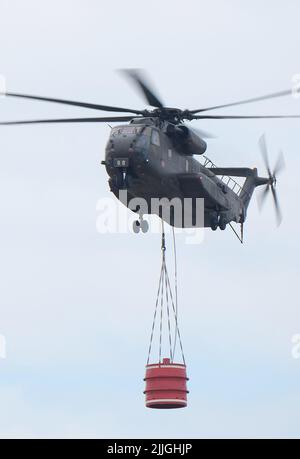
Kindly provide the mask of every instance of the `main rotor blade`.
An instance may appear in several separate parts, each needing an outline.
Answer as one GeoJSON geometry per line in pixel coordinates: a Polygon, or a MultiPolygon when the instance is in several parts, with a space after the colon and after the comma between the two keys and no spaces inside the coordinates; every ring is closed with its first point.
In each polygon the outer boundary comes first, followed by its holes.
{"type": "Polygon", "coordinates": [[[0,95],[6,96],[8,97],[25,98],[25,99],[43,101],[57,103],[61,104],[81,107],[99,110],[117,112],[132,113],[139,114],[143,114],[143,112],[138,110],[126,108],[110,106],[96,104],[81,102],[74,101],[63,99],[52,98],[30,95],[17,93],[5,92],[0,92],[0,95]]]}
{"type": "Polygon", "coordinates": [[[276,215],[277,224],[278,226],[281,224],[282,220],[282,214],[281,212],[279,203],[276,190],[275,190],[274,186],[271,186],[271,191],[273,196],[275,209],[276,215]]]}
{"type": "Polygon", "coordinates": [[[271,99],[285,96],[293,94],[291,89],[283,91],[282,91],[275,93],[268,94],[263,96],[256,97],[235,102],[231,103],[214,106],[204,108],[195,110],[190,110],[190,113],[194,114],[210,110],[212,110],[234,106],[255,102],[270,99],[271,99]]]}
{"type": "Polygon", "coordinates": [[[93,122],[91,123],[98,122],[123,122],[132,120],[135,117],[129,116],[125,116],[123,117],[105,117],[85,118],[81,118],[59,119],[53,119],[35,120],[13,121],[4,122],[0,122],[0,125],[15,125],[36,124],[42,124],[65,123],[88,123],[93,122]]]}
{"type": "Polygon", "coordinates": [[[121,71],[133,81],[138,87],[146,99],[149,105],[155,107],[159,108],[163,108],[163,104],[160,100],[156,95],[155,92],[150,86],[148,82],[146,83],[145,77],[142,74],[141,70],[133,69],[122,69],[121,71]]]}
{"type": "Polygon", "coordinates": [[[284,156],[282,152],[283,151],[280,151],[276,164],[274,168],[273,175],[276,177],[285,167],[285,163],[284,156]]]}
{"type": "Polygon", "coordinates": [[[193,116],[193,119],[269,119],[290,118],[300,118],[300,115],[260,115],[256,116],[248,115],[243,116],[237,115],[197,115],[193,116]]]}
{"type": "Polygon", "coordinates": [[[259,142],[259,144],[261,152],[269,177],[273,176],[272,175],[269,162],[267,150],[265,135],[264,134],[260,137],[259,142]]]}
{"type": "Polygon", "coordinates": [[[199,136],[204,139],[213,139],[217,137],[213,134],[209,132],[198,128],[187,126],[187,128],[193,131],[199,136]]]}

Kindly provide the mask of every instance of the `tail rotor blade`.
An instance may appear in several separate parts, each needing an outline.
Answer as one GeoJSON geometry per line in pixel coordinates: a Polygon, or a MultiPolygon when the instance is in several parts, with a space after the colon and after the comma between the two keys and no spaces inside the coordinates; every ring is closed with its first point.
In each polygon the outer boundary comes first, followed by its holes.
{"type": "Polygon", "coordinates": [[[278,226],[281,224],[282,220],[282,215],[278,199],[277,193],[274,187],[275,186],[271,186],[271,190],[273,197],[275,209],[276,214],[277,226],[278,226]]]}
{"type": "Polygon", "coordinates": [[[261,152],[268,174],[269,178],[264,180],[267,182],[265,187],[262,191],[258,196],[258,201],[259,209],[261,210],[269,192],[271,191],[273,199],[275,210],[277,225],[278,227],[282,221],[282,215],[280,207],[276,190],[276,175],[284,169],[285,165],[284,157],[282,151],[280,151],[276,164],[274,168],[273,172],[271,172],[268,156],[267,148],[266,144],[265,135],[262,135],[259,140],[259,144],[261,152]]]}
{"type": "Polygon", "coordinates": [[[282,171],[283,171],[285,167],[285,163],[284,156],[282,151],[280,151],[276,164],[274,168],[273,175],[276,176],[282,171]]]}
{"type": "Polygon", "coordinates": [[[259,140],[259,144],[261,152],[266,168],[268,172],[269,177],[273,176],[272,175],[269,162],[267,149],[265,135],[263,134],[259,140]]]}
{"type": "Polygon", "coordinates": [[[258,206],[260,211],[261,211],[266,200],[267,196],[269,193],[269,185],[266,185],[264,189],[258,194],[258,206]]]}

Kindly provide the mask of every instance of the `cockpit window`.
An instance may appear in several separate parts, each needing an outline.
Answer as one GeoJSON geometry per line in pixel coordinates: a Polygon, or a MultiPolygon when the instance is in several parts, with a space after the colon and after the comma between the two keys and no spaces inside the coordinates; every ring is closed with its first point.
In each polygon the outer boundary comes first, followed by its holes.
{"type": "Polygon", "coordinates": [[[160,139],[158,131],[155,129],[152,130],[151,138],[151,142],[153,145],[160,146],[160,139]]]}

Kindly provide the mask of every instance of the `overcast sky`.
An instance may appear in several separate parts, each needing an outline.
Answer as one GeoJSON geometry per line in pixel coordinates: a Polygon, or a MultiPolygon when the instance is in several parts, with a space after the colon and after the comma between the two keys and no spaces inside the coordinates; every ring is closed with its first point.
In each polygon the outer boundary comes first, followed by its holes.
{"type": "MultiPolygon", "coordinates": [[[[144,369],[160,265],[159,234],[99,234],[96,229],[98,199],[110,197],[105,169],[100,165],[109,131],[106,125],[76,125],[1,127],[0,134],[0,332],[6,339],[7,359],[0,359],[0,437],[158,437],[162,438],[221,437],[299,437],[300,414],[300,359],[292,359],[292,335],[300,333],[299,290],[299,186],[300,120],[212,121],[192,124],[215,133],[217,138],[209,142],[207,153],[219,166],[257,166],[261,175],[265,173],[257,144],[260,134],[266,133],[272,164],[276,161],[279,149],[283,150],[287,166],[277,185],[284,216],[283,224],[277,230],[271,198],[260,215],[254,198],[250,205],[245,232],[246,243],[242,246],[231,231],[205,231],[204,243],[189,246],[182,234],[178,238],[180,320],[189,376],[189,400],[187,409],[164,411],[144,408],[144,369]]],[[[145,108],[144,101],[115,69],[131,67],[145,68],[166,105],[190,108],[218,104],[290,88],[293,75],[299,74],[300,6],[298,0],[204,1],[154,0],[150,3],[137,1],[55,0],[0,0],[0,73],[5,77],[8,90],[105,104],[145,108]]],[[[97,111],[3,98],[0,102],[0,120],[42,117],[97,116],[97,111]]],[[[226,109],[226,114],[300,114],[300,99],[286,98],[226,109]]]]}

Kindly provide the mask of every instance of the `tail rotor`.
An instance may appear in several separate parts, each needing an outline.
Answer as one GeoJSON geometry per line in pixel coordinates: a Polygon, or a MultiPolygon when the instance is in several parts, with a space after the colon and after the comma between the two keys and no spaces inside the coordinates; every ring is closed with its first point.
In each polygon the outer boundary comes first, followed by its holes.
{"type": "Polygon", "coordinates": [[[282,172],[285,167],[285,163],[284,158],[282,151],[280,151],[278,158],[273,171],[271,170],[266,143],[265,135],[262,135],[259,141],[259,144],[262,156],[268,175],[268,180],[264,188],[260,194],[258,198],[259,208],[261,210],[269,193],[271,192],[273,199],[275,210],[277,225],[278,227],[282,221],[282,214],[279,203],[278,196],[276,191],[277,177],[280,172],[282,172]]]}

